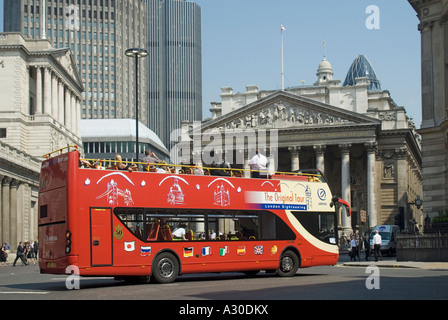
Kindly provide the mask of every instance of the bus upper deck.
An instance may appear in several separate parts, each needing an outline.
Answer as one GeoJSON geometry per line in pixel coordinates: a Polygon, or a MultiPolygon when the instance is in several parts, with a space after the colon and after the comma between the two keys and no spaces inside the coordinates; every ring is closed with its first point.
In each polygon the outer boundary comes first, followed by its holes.
{"type": "MultiPolygon", "coordinates": [[[[189,174],[202,175],[230,176],[231,177],[250,177],[252,173],[260,173],[262,178],[271,179],[279,178],[284,179],[290,179],[314,182],[326,182],[324,176],[320,170],[316,169],[299,170],[292,172],[282,172],[266,170],[254,170],[238,168],[234,168],[224,163],[219,165],[205,166],[199,166],[191,164],[169,164],[163,161],[155,163],[125,161],[114,159],[97,159],[79,158],[79,167],[84,168],[106,170],[123,170],[131,172],[136,171],[162,173],[189,174]],[[119,167],[119,164],[123,164],[123,167],[119,167]]],[[[62,154],[65,149],[73,149],[77,151],[76,145],[71,147],[63,148],[48,154],[44,155],[45,159],[50,159],[58,155],[62,154]]]]}

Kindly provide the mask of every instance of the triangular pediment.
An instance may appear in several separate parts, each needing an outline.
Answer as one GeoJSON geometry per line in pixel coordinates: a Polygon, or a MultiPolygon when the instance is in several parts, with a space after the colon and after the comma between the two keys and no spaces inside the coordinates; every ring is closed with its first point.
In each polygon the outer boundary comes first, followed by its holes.
{"type": "Polygon", "coordinates": [[[52,49],[54,50],[36,52],[36,56],[48,55],[52,58],[48,61],[56,71],[67,81],[71,82],[72,86],[77,89],[80,93],[84,91],[84,87],[82,83],[81,77],[79,73],[78,68],[71,52],[69,48],[64,48],[60,49],[52,49]]]}
{"type": "Polygon", "coordinates": [[[51,53],[54,58],[64,70],[76,83],[80,88],[84,88],[83,87],[80,75],[75,61],[71,52],[68,48],[63,48],[65,49],[56,49],[51,53]]]}
{"type": "Polygon", "coordinates": [[[58,55],[54,54],[56,59],[65,69],[71,77],[76,79],[76,75],[74,67],[71,62],[71,55],[69,51],[66,51],[65,54],[60,54],[58,55]]]}
{"type": "Polygon", "coordinates": [[[243,129],[249,128],[272,129],[301,128],[369,124],[376,125],[380,125],[380,120],[351,111],[340,108],[297,95],[282,91],[278,91],[270,95],[210,121],[204,122],[202,129],[212,128],[229,129],[234,129],[238,128],[243,129]]]}

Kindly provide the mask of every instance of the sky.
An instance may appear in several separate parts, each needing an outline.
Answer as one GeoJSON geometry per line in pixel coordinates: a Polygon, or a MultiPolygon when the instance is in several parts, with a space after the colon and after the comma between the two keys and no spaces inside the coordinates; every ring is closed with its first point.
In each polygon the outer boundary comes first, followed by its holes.
{"type": "MultiPolygon", "coordinates": [[[[281,25],[285,27],[283,34],[283,52],[285,87],[313,84],[317,78],[316,74],[317,68],[324,55],[324,40],[326,57],[333,67],[333,79],[339,79],[343,83],[350,65],[358,54],[363,54],[369,59],[380,81],[383,90],[388,90],[395,103],[405,108],[408,116],[413,118],[417,128],[420,128],[421,118],[420,34],[417,28],[419,22],[415,12],[406,0],[315,0],[311,1],[299,0],[194,0],[202,8],[202,55],[203,119],[210,116],[210,102],[220,102],[221,88],[230,86],[237,92],[246,92],[246,85],[257,85],[260,90],[272,90],[281,89],[282,84],[281,25]],[[369,6],[375,6],[373,12],[369,6]]],[[[0,0],[0,31],[3,31],[3,0],[0,0]]]]}

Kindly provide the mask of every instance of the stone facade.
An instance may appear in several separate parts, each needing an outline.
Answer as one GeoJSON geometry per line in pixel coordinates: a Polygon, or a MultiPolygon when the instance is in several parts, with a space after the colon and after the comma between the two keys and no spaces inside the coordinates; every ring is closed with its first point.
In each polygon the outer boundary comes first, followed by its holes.
{"type": "Polygon", "coordinates": [[[448,52],[447,48],[448,42],[448,0],[440,0],[423,1],[418,0],[408,0],[416,12],[420,22],[418,29],[421,34],[422,105],[422,123],[419,132],[422,138],[422,147],[423,193],[424,215],[432,218],[448,209],[448,75],[447,70],[448,52]]]}
{"type": "Polygon", "coordinates": [[[1,189],[0,202],[0,241],[9,241],[14,250],[19,241],[28,241],[37,239],[38,192],[40,165],[44,154],[69,145],[82,146],[80,135],[80,102],[83,89],[77,69],[69,49],[54,49],[48,40],[26,40],[20,33],[0,33],[0,81],[2,85],[0,92],[0,178],[1,189]]]}
{"type": "Polygon", "coordinates": [[[313,86],[301,86],[280,91],[258,91],[257,86],[248,86],[246,93],[233,93],[233,88],[227,87],[222,89],[222,101],[211,105],[212,119],[198,124],[184,123],[182,142],[184,147],[189,144],[193,152],[191,161],[197,163],[199,158],[204,165],[211,165],[210,159],[229,162],[232,166],[249,169],[247,164],[257,148],[269,157],[271,170],[292,171],[300,169],[317,168],[323,172],[334,194],[342,197],[351,203],[353,214],[351,218],[339,212],[339,230],[347,235],[354,231],[365,232],[378,224],[395,224],[395,218],[401,215],[403,227],[411,230],[415,227],[408,220],[415,219],[418,228],[423,226],[423,216],[421,211],[411,204],[421,192],[421,153],[419,139],[412,121],[406,114],[405,109],[395,104],[387,91],[369,90],[369,77],[358,78],[353,86],[341,86],[339,80],[333,80],[331,65],[325,58],[318,68],[318,79],[313,86]],[[221,148],[222,156],[215,157],[221,148]]]}

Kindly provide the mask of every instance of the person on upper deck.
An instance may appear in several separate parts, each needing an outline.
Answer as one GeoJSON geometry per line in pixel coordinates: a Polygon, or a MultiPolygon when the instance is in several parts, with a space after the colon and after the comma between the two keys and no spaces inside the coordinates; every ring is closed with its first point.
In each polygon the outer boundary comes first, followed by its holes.
{"type": "Polygon", "coordinates": [[[145,152],[145,157],[141,161],[147,164],[143,164],[143,171],[149,171],[149,168],[153,165],[147,165],[149,164],[160,163],[161,161],[154,152],[153,153],[150,149],[146,149],[145,152]]]}
{"type": "Polygon", "coordinates": [[[130,172],[135,171],[137,171],[137,166],[134,164],[127,166],[124,162],[123,164],[121,155],[117,154],[115,157],[116,162],[115,163],[115,169],[118,170],[126,170],[130,172]]]}
{"type": "Polygon", "coordinates": [[[267,163],[268,163],[267,159],[264,155],[260,153],[258,149],[256,151],[256,155],[249,160],[249,165],[251,169],[252,170],[256,170],[252,172],[252,178],[266,177],[266,173],[262,174],[261,175],[260,171],[267,170],[267,163]]]}

